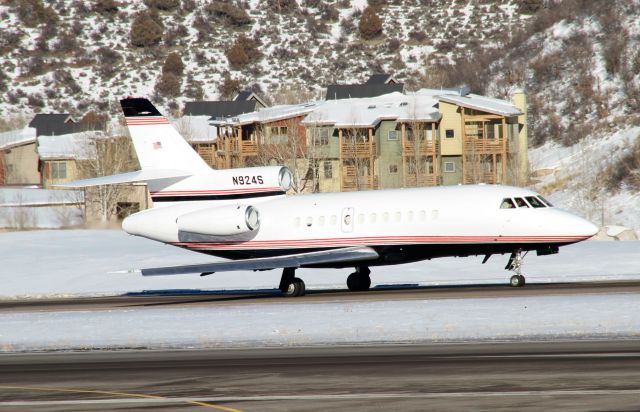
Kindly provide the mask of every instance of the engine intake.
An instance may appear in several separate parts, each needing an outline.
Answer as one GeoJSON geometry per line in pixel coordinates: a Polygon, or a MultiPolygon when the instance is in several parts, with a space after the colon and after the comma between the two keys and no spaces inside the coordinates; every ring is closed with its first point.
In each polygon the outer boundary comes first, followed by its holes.
{"type": "Polygon", "coordinates": [[[236,235],[258,230],[260,225],[260,218],[258,210],[254,206],[240,205],[229,205],[225,206],[214,207],[186,214],[179,217],[176,222],[179,230],[182,231],[206,235],[219,236],[225,236],[236,235]]]}

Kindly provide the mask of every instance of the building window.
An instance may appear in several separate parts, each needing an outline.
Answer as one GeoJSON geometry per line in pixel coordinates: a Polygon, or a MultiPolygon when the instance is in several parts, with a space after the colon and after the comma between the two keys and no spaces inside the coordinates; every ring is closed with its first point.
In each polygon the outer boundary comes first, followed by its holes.
{"type": "Polygon", "coordinates": [[[51,165],[51,178],[54,179],[66,179],[67,177],[66,163],[64,162],[52,162],[51,165]]]}
{"type": "Polygon", "coordinates": [[[270,139],[272,144],[278,144],[287,142],[288,138],[287,133],[288,132],[287,127],[271,127],[271,139],[270,139]]]}
{"type": "Polygon", "coordinates": [[[444,165],[444,172],[451,173],[455,173],[456,170],[454,162],[445,162],[444,165]]]}
{"type": "Polygon", "coordinates": [[[324,170],[324,177],[327,178],[332,178],[332,166],[331,162],[324,162],[323,166],[324,170]]]}
{"type": "Polygon", "coordinates": [[[395,164],[390,164],[389,167],[389,172],[390,174],[394,174],[398,173],[398,166],[395,164]]]}
{"type": "Polygon", "coordinates": [[[446,129],[445,134],[446,138],[454,138],[454,130],[452,129],[446,129]]]}
{"type": "Polygon", "coordinates": [[[398,140],[399,133],[398,130],[389,130],[388,133],[388,140],[393,141],[398,140]]]}
{"type": "Polygon", "coordinates": [[[324,128],[326,129],[320,129],[318,134],[314,137],[314,145],[328,145],[329,141],[329,133],[328,129],[324,128]]]}

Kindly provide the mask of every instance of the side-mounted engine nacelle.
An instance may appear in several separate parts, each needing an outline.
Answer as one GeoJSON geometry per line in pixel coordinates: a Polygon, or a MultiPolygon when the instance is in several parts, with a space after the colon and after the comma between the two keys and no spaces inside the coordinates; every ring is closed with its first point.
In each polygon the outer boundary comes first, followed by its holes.
{"type": "Polygon", "coordinates": [[[229,205],[214,207],[189,213],[178,217],[176,221],[179,230],[192,233],[216,236],[228,236],[241,234],[258,230],[260,225],[260,218],[258,210],[254,206],[240,205],[229,205]]]}
{"type": "Polygon", "coordinates": [[[279,191],[286,192],[291,187],[292,181],[291,171],[286,166],[265,166],[263,167],[255,167],[228,169],[219,169],[215,171],[216,183],[217,186],[225,189],[255,189],[269,191],[279,191]]]}

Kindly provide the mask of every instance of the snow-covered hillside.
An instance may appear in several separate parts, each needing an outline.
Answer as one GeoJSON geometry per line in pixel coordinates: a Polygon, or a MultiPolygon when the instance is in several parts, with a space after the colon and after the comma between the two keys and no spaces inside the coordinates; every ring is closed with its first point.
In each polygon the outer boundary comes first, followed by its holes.
{"type": "Polygon", "coordinates": [[[156,102],[167,107],[181,107],[181,101],[197,98],[214,99],[230,92],[236,85],[262,90],[266,98],[286,100],[286,93],[277,93],[282,89],[293,89],[299,98],[301,89],[309,99],[321,96],[323,87],[330,83],[363,81],[373,72],[390,71],[398,80],[416,85],[423,80],[426,65],[442,60],[453,61],[471,50],[494,45],[513,27],[520,26],[529,16],[519,14],[515,0],[375,1],[377,14],[382,22],[382,34],[370,40],[362,40],[358,26],[367,0],[323,0],[223,2],[234,5],[236,13],[246,12],[246,18],[233,19],[219,11],[221,2],[202,0],[117,2],[105,0],[84,1],[70,0],[44,1],[38,0],[4,1],[0,6],[0,91],[0,114],[23,113],[27,111],[43,112],[53,110],[81,114],[90,109],[117,112],[116,100],[127,95],[153,96],[156,102]],[[147,9],[146,4],[179,5],[158,13],[163,26],[162,39],[157,46],[134,47],[131,42],[131,27],[136,16],[147,9]],[[180,81],[181,91],[175,99],[153,94],[166,56],[172,52],[178,52],[186,67],[180,81]],[[258,43],[250,58],[251,62],[240,69],[232,69],[225,53],[241,34],[258,43]]]}

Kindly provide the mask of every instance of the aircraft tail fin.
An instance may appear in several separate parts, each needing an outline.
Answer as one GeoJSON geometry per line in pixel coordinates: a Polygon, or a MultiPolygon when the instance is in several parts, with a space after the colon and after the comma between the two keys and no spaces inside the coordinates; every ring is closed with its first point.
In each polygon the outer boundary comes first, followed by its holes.
{"type": "Polygon", "coordinates": [[[120,101],[135,150],[142,170],[149,169],[171,169],[191,172],[195,174],[202,172],[210,172],[211,168],[206,163],[170,123],[167,118],[163,116],[149,100],[144,98],[127,98],[120,101]]]}

